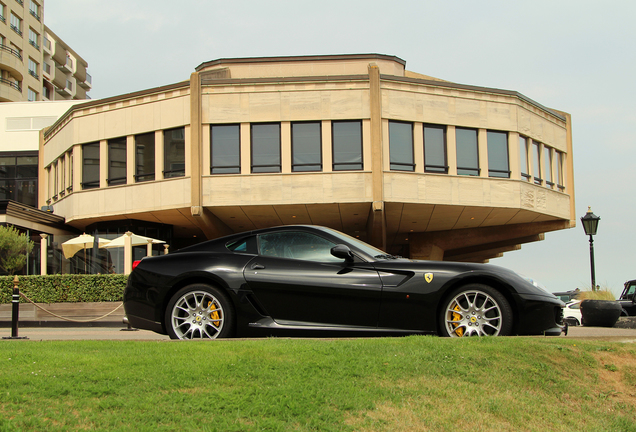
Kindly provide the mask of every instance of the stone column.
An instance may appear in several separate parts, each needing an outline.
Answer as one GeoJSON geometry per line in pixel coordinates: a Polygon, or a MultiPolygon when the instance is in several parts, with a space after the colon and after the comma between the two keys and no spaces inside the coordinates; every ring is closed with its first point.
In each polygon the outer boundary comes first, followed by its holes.
{"type": "Polygon", "coordinates": [[[133,232],[128,231],[125,233],[124,244],[124,274],[130,274],[132,270],[132,241],[131,237],[133,232]]]}
{"type": "Polygon", "coordinates": [[[48,234],[40,234],[41,240],[41,253],[40,251],[41,259],[41,275],[46,275],[47,273],[47,266],[48,248],[48,244],[47,237],[48,239],[48,234]]]}

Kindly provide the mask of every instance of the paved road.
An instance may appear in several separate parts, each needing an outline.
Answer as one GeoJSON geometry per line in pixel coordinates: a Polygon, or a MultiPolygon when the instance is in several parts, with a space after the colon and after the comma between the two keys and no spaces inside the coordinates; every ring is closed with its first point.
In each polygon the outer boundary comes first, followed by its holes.
{"type": "MultiPolygon", "coordinates": [[[[133,331],[124,331],[117,327],[24,327],[18,329],[18,337],[26,337],[31,341],[56,340],[135,340],[158,341],[169,341],[170,339],[166,336],[143,330],[133,331]]],[[[585,338],[607,340],[611,341],[636,343],[636,329],[605,328],[597,327],[570,327],[568,336],[561,335],[562,338],[585,338]]],[[[2,327],[0,331],[0,337],[11,337],[11,328],[2,327]]]]}

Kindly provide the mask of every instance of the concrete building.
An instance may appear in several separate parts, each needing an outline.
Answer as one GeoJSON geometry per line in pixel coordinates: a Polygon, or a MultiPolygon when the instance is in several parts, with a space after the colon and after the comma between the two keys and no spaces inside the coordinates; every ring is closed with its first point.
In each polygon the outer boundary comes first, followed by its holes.
{"type": "Polygon", "coordinates": [[[44,0],[0,0],[0,102],[6,102],[87,99],[87,93],[91,88],[91,78],[87,71],[88,63],[81,57],[50,29],[44,24],[44,0]]]}
{"type": "Polygon", "coordinates": [[[39,206],[50,206],[71,228],[110,237],[128,230],[166,240],[174,249],[202,240],[251,229],[286,224],[315,224],[333,227],[392,252],[413,258],[484,262],[529,242],[541,240],[545,232],[572,227],[575,223],[571,122],[569,114],[545,107],[518,92],[458,84],[407,71],[405,60],[383,54],[221,59],[200,64],[187,81],[73,106],[40,137],[39,206]]]}

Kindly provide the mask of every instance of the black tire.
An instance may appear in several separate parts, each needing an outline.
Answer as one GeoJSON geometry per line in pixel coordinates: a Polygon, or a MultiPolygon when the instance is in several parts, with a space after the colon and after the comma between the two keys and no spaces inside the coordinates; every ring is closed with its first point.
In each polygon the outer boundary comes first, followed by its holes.
{"type": "Polygon", "coordinates": [[[171,339],[199,340],[231,337],[234,325],[234,312],[230,301],[226,295],[217,288],[204,284],[192,284],[181,289],[173,295],[167,306],[164,317],[166,330],[171,339]]]}
{"type": "Polygon", "coordinates": [[[481,284],[469,284],[455,289],[446,296],[442,304],[442,308],[439,319],[440,334],[445,337],[488,336],[506,336],[511,334],[513,323],[513,313],[509,303],[500,292],[489,286],[481,284]]]}

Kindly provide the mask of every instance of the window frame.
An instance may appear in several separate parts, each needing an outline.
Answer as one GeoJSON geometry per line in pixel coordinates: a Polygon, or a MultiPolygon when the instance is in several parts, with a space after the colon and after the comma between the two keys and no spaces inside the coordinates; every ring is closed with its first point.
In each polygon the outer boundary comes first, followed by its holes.
{"type": "Polygon", "coordinates": [[[534,184],[539,185],[543,185],[543,178],[541,177],[542,173],[541,160],[541,143],[532,139],[533,153],[532,151],[533,157],[533,176],[534,184]]]}
{"type": "Polygon", "coordinates": [[[530,170],[528,154],[528,148],[529,138],[519,134],[519,140],[518,147],[519,145],[520,165],[520,173],[522,178],[529,182],[532,178],[532,176],[529,172],[530,170]]]}
{"type": "Polygon", "coordinates": [[[332,171],[362,171],[364,168],[364,145],[363,124],[362,120],[335,120],[331,122],[331,133],[332,167],[332,171]],[[334,125],[339,124],[343,124],[345,123],[356,123],[359,125],[360,149],[360,162],[336,162],[336,138],[334,125]],[[359,166],[359,168],[347,168],[341,169],[337,166],[355,166],[359,166]]]}
{"type": "Polygon", "coordinates": [[[81,145],[82,155],[82,180],[80,184],[82,190],[93,189],[100,187],[100,143],[98,140],[97,142],[87,143],[81,145]],[[88,167],[93,167],[91,166],[96,166],[97,180],[93,180],[86,182],[84,181],[87,176],[88,167]],[[97,158],[86,158],[86,148],[97,148],[97,158]],[[97,163],[89,164],[85,163],[89,160],[98,162],[97,163]]]}
{"type": "Polygon", "coordinates": [[[282,155],[281,122],[259,122],[259,123],[250,123],[250,172],[254,174],[274,174],[282,172],[282,155]],[[274,125],[278,126],[278,144],[277,148],[278,152],[278,164],[255,164],[255,155],[258,157],[262,156],[254,151],[255,139],[255,128],[262,126],[271,126],[274,125]],[[267,168],[273,168],[278,170],[267,170],[267,168]]]}
{"type": "Polygon", "coordinates": [[[174,127],[176,128],[165,129],[162,131],[163,135],[163,144],[164,168],[162,172],[164,179],[185,177],[186,168],[185,147],[185,126],[174,127]],[[167,158],[168,152],[166,152],[167,146],[173,143],[177,143],[181,140],[176,139],[166,140],[167,134],[181,129],[183,132],[183,168],[173,169],[173,165],[180,164],[179,160],[172,161],[167,158]]]}
{"type": "Polygon", "coordinates": [[[322,142],[323,142],[322,135],[322,121],[301,121],[299,122],[291,122],[290,126],[291,140],[291,168],[292,172],[319,172],[323,171],[322,142]],[[318,159],[318,163],[295,163],[295,138],[294,127],[299,125],[316,125],[318,128],[318,159]],[[317,167],[317,169],[302,169],[302,167],[317,167]],[[297,168],[301,167],[301,169],[297,168]]]}
{"type": "Polygon", "coordinates": [[[455,128],[456,136],[456,140],[455,144],[456,148],[457,166],[457,174],[464,176],[472,176],[476,177],[480,176],[481,172],[479,157],[479,130],[474,128],[457,127],[455,128]],[[475,152],[477,167],[468,167],[460,166],[459,161],[460,153],[458,135],[457,131],[470,131],[474,132],[475,136],[475,152]],[[460,170],[468,172],[474,172],[474,174],[470,173],[460,173],[460,170]]]}
{"type": "Polygon", "coordinates": [[[486,135],[488,159],[488,176],[491,178],[505,178],[510,179],[511,174],[510,165],[509,136],[508,132],[495,130],[487,130],[486,135]],[[504,144],[505,154],[506,170],[496,169],[492,169],[491,161],[495,162],[495,157],[499,154],[495,152],[499,149],[495,149],[490,145],[494,143],[494,138],[491,142],[491,137],[493,138],[498,135],[501,135],[505,137],[505,146],[504,144]],[[504,175],[497,175],[499,174],[506,174],[504,175]]]}
{"type": "Polygon", "coordinates": [[[552,177],[553,159],[552,153],[552,148],[544,145],[543,147],[544,159],[545,182],[547,187],[553,188],[555,184],[552,177]]]}
{"type": "Polygon", "coordinates": [[[424,172],[428,173],[447,174],[449,171],[448,158],[447,135],[448,125],[430,124],[424,123],[422,130],[423,147],[424,167],[424,172]],[[442,131],[442,139],[443,165],[436,165],[427,163],[427,159],[426,155],[427,151],[426,130],[429,129],[438,129],[442,131]]]}
{"type": "Polygon", "coordinates": [[[154,181],[156,177],[156,139],[155,132],[146,132],[148,133],[138,134],[134,135],[135,154],[135,172],[134,177],[135,183],[139,183],[149,181],[154,181]],[[141,144],[146,145],[149,143],[140,143],[138,139],[138,138],[142,137],[152,137],[152,165],[152,172],[140,171],[140,166],[143,167],[144,165],[139,165],[139,156],[140,154],[139,149],[141,144]]]}
{"type": "Polygon", "coordinates": [[[220,174],[241,174],[241,128],[239,123],[229,123],[227,124],[210,124],[210,173],[215,175],[220,174]],[[236,127],[237,129],[238,161],[238,165],[219,165],[215,166],[214,163],[215,159],[214,154],[214,140],[213,136],[214,134],[213,130],[218,127],[236,127]],[[235,172],[215,172],[215,170],[235,170],[235,172]]]}
{"type": "Polygon", "coordinates": [[[388,120],[389,134],[389,168],[393,171],[400,171],[413,172],[415,171],[414,148],[414,124],[410,122],[394,120],[388,120]],[[393,136],[391,129],[392,124],[396,126],[401,125],[410,125],[410,161],[401,162],[399,161],[394,161],[394,149],[397,154],[398,145],[402,145],[405,143],[397,143],[397,135],[395,141],[396,143],[394,148],[394,141],[393,136]]]}
{"type": "Polygon", "coordinates": [[[555,151],[556,157],[556,162],[557,176],[556,180],[557,188],[561,191],[565,191],[565,185],[564,187],[565,182],[564,169],[565,153],[557,150],[555,151]]]}
{"type": "Polygon", "coordinates": [[[107,141],[108,169],[108,176],[106,180],[108,186],[115,186],[125,184],[127,183],[127,136],[122,137],[112,138],[107,141]],[[123,161],[119,160],[114,160],[113,157],[117,152],[122,150],[122,149],[115,146],[123,145],[123,152],[124,157],[123,161]],[[113,170],[121,170],[122,166],[114,166],[114,164],[121,163],[123,162],[123,168],[124,174],[123,176],[113,177],[113,170]]]}

